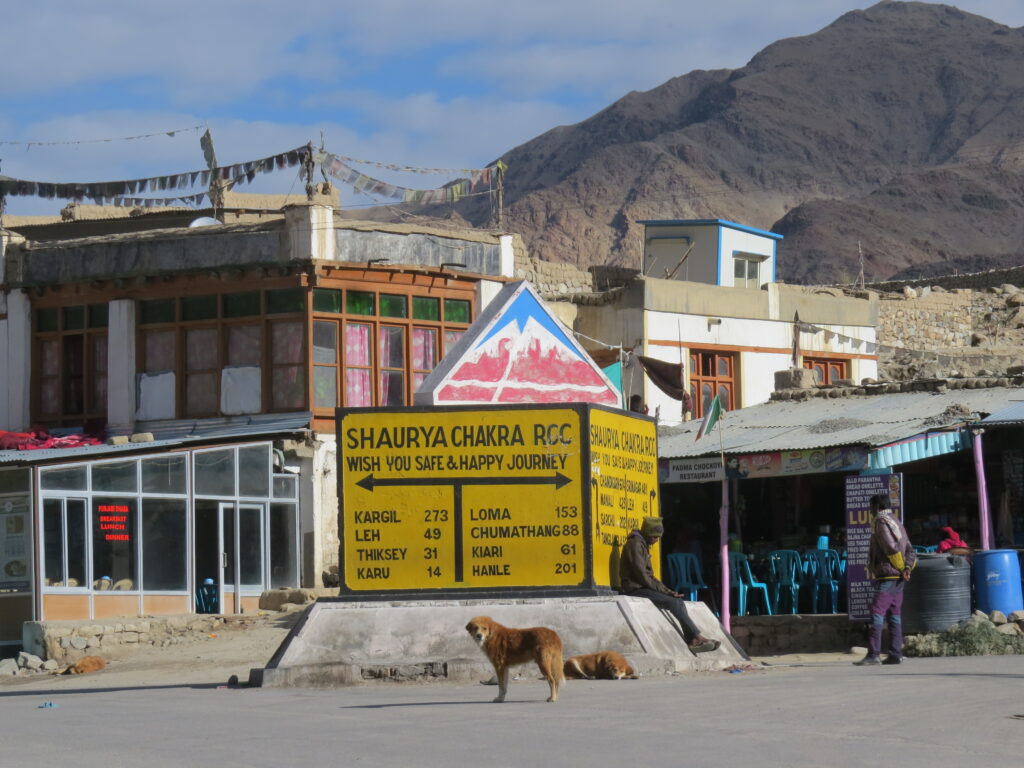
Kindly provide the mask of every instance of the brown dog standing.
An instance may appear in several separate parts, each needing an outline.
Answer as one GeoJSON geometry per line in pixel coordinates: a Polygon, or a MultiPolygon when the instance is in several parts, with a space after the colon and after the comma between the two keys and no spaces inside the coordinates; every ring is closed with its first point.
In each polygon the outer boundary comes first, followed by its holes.
{"type": "Polygon", "coordinates": [[[501,702],[505,700],[508,689],[510,667],[534,661],[551,688],[548,702],[557,701],[559,685],[563,679],[562,641],[557,633],[549,628],[539,627],[520,629],[506,627],[487,616],[479,616],[470,620],[465,628],[484,652],[494,667],[500,691],[493,702],[501,702]]]}
{"type": "Polygon", "coordinates": [[[574,656],[566,660],[564,666],[564,674],[567,679],[638,679],[635,671],[624,656],[618,652],[605,650],[590,654],[574,656]]]}

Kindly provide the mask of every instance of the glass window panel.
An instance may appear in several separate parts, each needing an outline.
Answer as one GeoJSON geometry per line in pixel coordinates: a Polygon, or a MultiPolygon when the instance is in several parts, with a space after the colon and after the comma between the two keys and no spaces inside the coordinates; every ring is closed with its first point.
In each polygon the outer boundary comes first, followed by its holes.
{"type": "Polygon", "coordinates": [[[714,376],[714,359],[712,354],[703,354],[700,356],[701,364],[701,373],[705,376],[714,376]]]}
{"type": "Polygon", "coordinates": [[[163,299],[159,300],[140,301],[140,324],[144,325],[160,323],[170,323],[175,321],[175,299],[163,299]]]}
{"type": "Polygon", "coordinates": [[[372,403],[371,374],[369,369],[347,369],[345,374],[346,404],[350,407],[370,407],[372,403]]]}
{"type": "Polygon", "coordinates": [[[218,377],[218,373],[200,373],[186,375],[185,412],[186,416],[201,416],[219,413],[218,377]]]}
{"type": "Polygon", "coordinates": [[[428,374],[424,373],[414,373],[412,377],[413,381],[413,391],[418,392],[423,382],[428,374]]]}
{"type": "Polygon", "coordinates": [[[227,294],[223,295],[224,303],[224,310],[223,315],[227,318],[232,318],[258,315],[260,312],[260,295],[258,291],[227,294]]]}
{"type": "Polygon", "coordinates": [[[175,349],[176,332],[172,330],[146,331],[144,338],[145,372],[150,373],[169,371],[173,371],[175,367],[176,354],[175,349]]]}
{"type": "Polygon", "coordinates": [[[389,317],[403,318],[407,317],[407,297],[398,295],[380,294],[380,316],[389,317]]]}
{"type": "Polygon", "coordinates": [[[313,357],[314,363],[322,363],[333,364],[337,362],[337,323],[333,321],[315,321],[313,325],[313,357]]]}
{"type": "Polygon", "coordinates": [[[287,321],[272,323],[272,362],[276,364],[299,363],[304,362],[302,341],[303,335],[303,323],[299,321],[287,321]]]}
{"type": "Polygon", "coordinates": [[[273,289],[266,292],[267,302],[267,314],[273,314],[303,312],[306,307],[306,293],[304,288],[273,289]]]}
{"type": "Polygon", "coordinates": [[[231,366],[259,366],[262,362],[262,344],[261,325],[233,325],[227,327],[227,339],[228,345],[227,358],[227,364],[231,366]]]}
{"type": "Polygon", "coordinates": [[[320,288],[313,288],[313,300],[314,312],[341,314],[341,291],[339,290],[320,288]]]}
{"type": "Polygon", "coordinates": [[[195,493],[200,495],[235,496],[235,459],[233,449],[198,452],[194,454],[194,471],[195,493]]]}
{"type": "Polygon", "coordinates": [[[314,371],[314,408],[336,408],[338,403],[337,368],[333,367],[315,366],[314,371]]]}
{"type": "Polygon", "coordinates": [[[181,303],[182,321],[197,321],[213,319],[217,318],[217,294],[211,294],[207,295],[181,297],[181,303]]]}
{"type": "Polygon", "coordinates": [[[346,292],[346,313],[350,314],[371,316],[376,314],[375,309],[375,294],[368,292],[354,291],[350,290],[346,292]]]}
{"type": "Polygon", "coordinates": [[[814,374],[815,384],[821,384],[825,383],[825,374],[824,367],[820,364],[813,364],[812,369],[814,374]]]}
{"type": "Polygon", "coordinates": [[[382,405],[389,406],[400,406],[405,404],[404,375],[401,371],[380,371],[381,389],[381,394],[380,401],[382,405]]]}
{"type": "Polygon", "coordinates": [[[62,410],[64,414],[79,414],[84,412],[84,337],[80,335],[63,337],[63,357],[64,369],[62,410]]]}
{"type": "Polygon", "coordinates": [[[86,470],[85,466],[56,469],[42,470],[40,474],[41,478],[41,488],[45,490],[86,490],[86,470]]]}
{"type": "Polygon", "coordinates": [[[43,528],[44,584],[52,586],[64,586],[64,531],[63,504],[60,499],[44,499],[43,504],[43,528]]]}
{"type": "Polygon", "coordinates": [[[736,278],[737,284],[741,284],[746,279],[746,262],[742,259],[734,259],[734,278],[736,278]]]}
{"type": "Polygon", "coordinates": [[[270,456],[270,445],[257,445],[238,448],[239,476],[239,495],[265,498],[269,496],[270,456]]]}
{"type": "Polygon", "coordinates": [[[347,323],[345,329],[345,352],[347,364],[355,366],[367,366],[371,365],[370,356],[370,350],[371,326],[364,324],[347,323]]]}
{"type": "Polygon", "coordinates": [[[292,499],[296,498],[297,479],[296,475],[273,475],[273,497],[279,499],[292,499]]]}
{"type": "Polygon", "coordinates": [[[437,329],[414,328],[412,332],[412,369],[430,371],[434,367],[437,350],[437,329]]]}
{"type": "Polygon", "coordinates": [[[138,589],[136,528],[136,498],[93,498],[93,566],[92,571],[94,579],[110,578],[113,588],[126,591],[138,589]]]}
{"type": "Polygon", "coordinates": [[[731,393],[731,387],[721,383],[718,388],[718,394],[722,407],[727,410],[732,408],[731,393]]]}
{"type": "Polygon", "coordinates": [[[713,389],[711,383],[703,383],[701,386],[701,392],[702,412],[706,413],[709,406],[713,398],[713,389]]]}
{"type": "Polygon", "coordinates": [[[29,491],[30,475],[30,470],[26,468],[21,468],[3,471],[0,471],[0,493],[20,493],[29,491]]]}
{"type": "Polygon", "coordinates": [[[239,545],[238,552],[239,580],[241,585],[251,586],[263,586],[263,530],[262,523],[263,519],[262,508],[240,507],[238,511],[239,520],[238,531],[239,545]]]}
{"type": "Polygon", "coordinates": [[[59,375],[60,368],[59,357],[60,344],[57,338],[41,340],[39,347],[40,351],[40,358],[41,372],[43,376],[55,376],[59,375]]]}
{"type": "Polygon", "coordinates": [[[136,492],[137,483],[136,460],[125,461],[93,464],[91,468],[92,478],[92,491],[125,492],[136,492]]]}
{"type": "Polygon", "coordinates": [[[142,489],[142,493],[177,494],[184,494],[186,490],[186,454],[163,456],[141,460],[142,489]]]}
{"type": "Polygon", "coordinates": [[[63,330],[79,330],[85,327],[85,306],[63,307],[63,330]]]}
{"type": "Polygon", "coordinates": [[[379,363],[382,368],[403,368],[405,359],[404,350],[404,328],[392,326],[381,326],[379,330],[379,363]]]}
{"type": "Polygon", "coordinates": [[[43,415],[59,415],[60,407],[59,378],[44,379],[40,384],[40,410],[43,415]]]}
{"type": "Polygon", "coordinates": [[[297,534],[297,525],[296,504],[271,503],[270,508],[270,554],[271,588],[298,587],[297,534]]]}
{"type": "Polygon", "coordinates": [[[93,370],[94,373],[107,373],[108,344],[106,335],[90,335],[90,341],[92,350],[93,370]]]}
{"type": "Polygon", "coordinates": [[[445,322],[470,323],[470,302],[467,300],[445,299],[444,306],[445,322]]]}
{"type": "Polygon", "coordinates": [[[444,354],[448,354],[451,350],[462,336],[464,332],[462,331],[445,331],[444,338],[444,354]]]}
{"type": "Polygon", "coordinates": [[[108,305],[104,303],[94,304],[88,306],[88,328],[106,328],[108,325],[108,315],[109,317],[108,305]]]}
{"type": "Polygon", "coordinates": [[[100,413],[105,413],[107,405],[107,379],[106,375],[96,374],[91,380],[91,385],[92,389],[90,395],[92,399],[91,410],[100,413]]]}
{"type": "Polygon", "coordinates": [[[86,516],[86,502],[81,499],[66,499],[65,504],[66,536],[67,540],[67,586],[74,587],[85,587],[89,585],[86,580],[87,572],[87,539],[86,516]]]}
{"type": "Polygon", "coordinates": [[[729,376],[730,372],[730,362],[729,358],[723,357],[719,357],[717,361],[717,376],[729,376]]]}
{"type": "Polygon", "coordinates": [[[218,332],[216,328],[190,328],[185,331],[186,359],[186,367],[190,370],[208,370],[218,367],[218,332]]]}
{"type": "Polygon", "coordinates": [[[157,499],[146,499],[142,500],[141,529],[143,556],[143,571],[142,588],[148,591],[185,591],[187,587],[187,553],[186,504],[184,500],[157,499]]]}
{"type": "Polygon", "coordinates": [[[440,304],[439,299],[427,297],[413,297],[413,319],[439,321],[440,319],[440,304]]]}
{"type": "Polygon", "coordinates": [[[274,367],[272,375],[272,408],[277,409],[296,409],[305,407],[305,378],[303,368],[299,366],[274,367]]]}
{"type": "Polygon", "coordinates": [[[57,309],[41,309],[36,311],[36,328],[37,332],[55,332],[59,330],[59,313],[57,309]]]}

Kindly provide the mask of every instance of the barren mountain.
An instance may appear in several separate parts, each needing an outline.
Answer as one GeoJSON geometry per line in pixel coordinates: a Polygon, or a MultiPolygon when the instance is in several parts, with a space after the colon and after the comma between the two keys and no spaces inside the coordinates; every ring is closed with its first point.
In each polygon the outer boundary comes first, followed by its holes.
{"type": "MultiPolygon", "coordinates": [[[[795,282],[841,282],[855,279],[859,271],[858,242],[863,249],[867,280],[1020,263],[1024,252],[1024,28],[1013,29],[943,4],[884,2],[865,10],[850,12],[813,35],[776,41],[737,70],[695,71],[643,93],[633,92],[580,124],[555,128],[507,153],[506,227],[523,234],[533,254],[552,261],[639,266],[643,218],[724,218],[785,234],[780,250],[780,278],[795,282]]],[[[462,203],[457,211],[474,224],[485,225],[491,209],[477,199],[462,203]]]]}

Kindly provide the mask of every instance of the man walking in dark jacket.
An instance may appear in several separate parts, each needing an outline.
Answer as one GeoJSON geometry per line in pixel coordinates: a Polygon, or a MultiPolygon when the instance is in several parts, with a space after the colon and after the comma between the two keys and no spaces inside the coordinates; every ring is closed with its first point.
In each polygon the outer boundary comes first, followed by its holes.
{"type": "Polygon", "coordinates": [[[869,501],[873,518],[868,560],[868,571],[875,584],[875,591],[871,607],[872,621],[869,634],[868,653],[863,659],[853,663],[858,666],[901,663],[903,639],[901,616],[904,586],[916,564],[916,555],[903,524],[893,515],[887,494],[879,494],[872,497],[869,501]],[[890,652],[884,661],[880,658],[883,628],[887,618],[890,632],[890,652]]]}
{"type": "Polygon", "coordinates": [[[651,547],[660,539],[664,532],[662,519],[657,517],[645,517],[639,530],[632,531],[624,545],[620,563],[620,589],[624,594],[648,598],[658,607],[667,610],[678,620],[689,648],[694,654],[716,650],[720,645],[720,641],[704,638],[687,613],[682,594],[672,591],[654,576],[650,551],[651,547]]]}

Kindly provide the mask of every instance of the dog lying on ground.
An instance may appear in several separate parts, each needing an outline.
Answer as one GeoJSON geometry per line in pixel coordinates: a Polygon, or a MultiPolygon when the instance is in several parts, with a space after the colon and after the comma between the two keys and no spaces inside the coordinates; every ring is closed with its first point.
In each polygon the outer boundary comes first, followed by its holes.
{"type": "Polygon", "coordinates": [[[549,628],[539,627],[520,629],[506,627],[487,616],[478,616],[468,622],[466,629],[487,656],[494,668],[500,690],[493,702],[503,702],[507,696],[510,667],[534,661],[551,688],[548,702],[557,701],[559,686],[563,679],[563,644],[558,634],[549,628]]]}
{"type": "Polygon", "coordinates": [[[566,660],[564,664],[564,676],[568,679],[638,679],[638,675],[623,655],[617,652],[605,650],[590,654],[574,656],[566,660]]]}
{"type": "Polygon", "coordinates": [[[105,660],[100,657],[94,656],[85,656],[73,665],[68,667],[64,673],[72,675],[79,674],[86,674],[103,670],[106,666],[105,660]]]}

